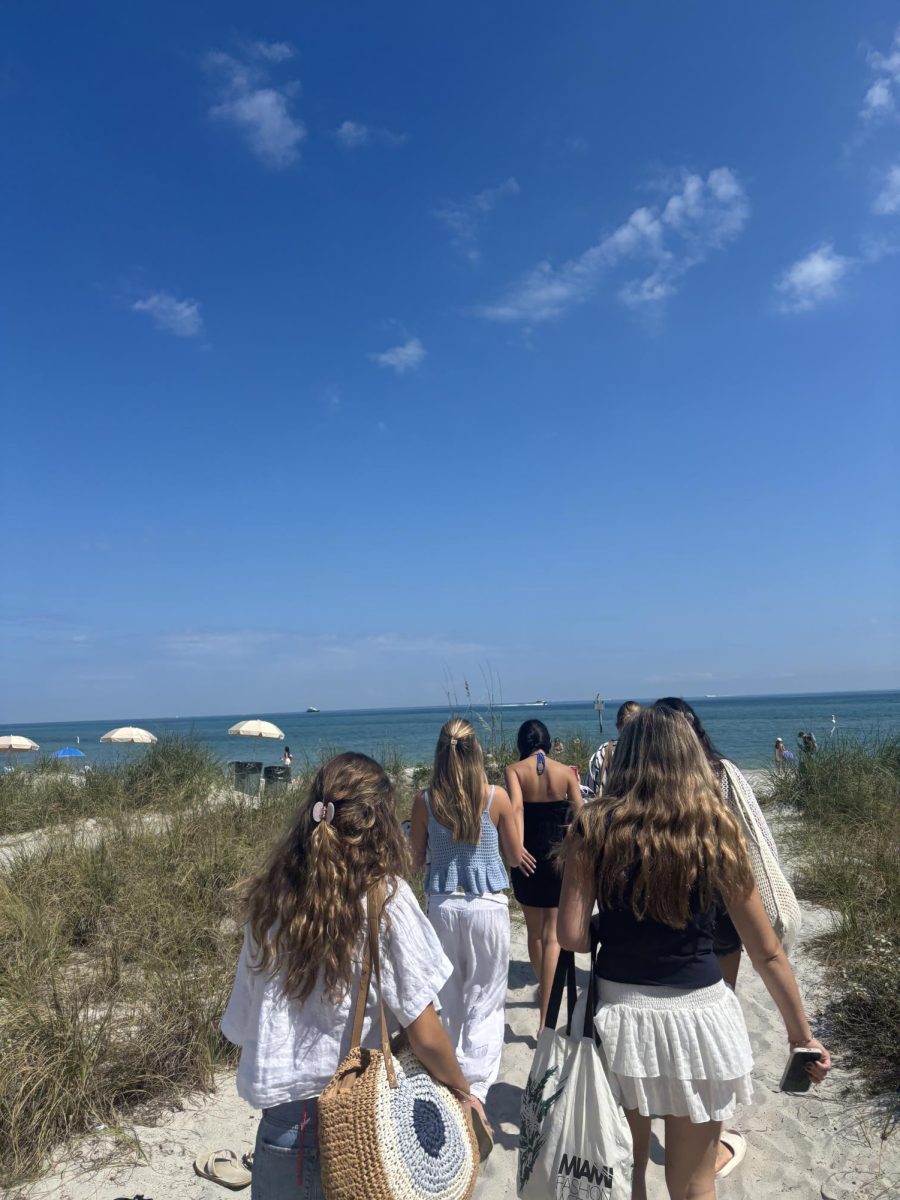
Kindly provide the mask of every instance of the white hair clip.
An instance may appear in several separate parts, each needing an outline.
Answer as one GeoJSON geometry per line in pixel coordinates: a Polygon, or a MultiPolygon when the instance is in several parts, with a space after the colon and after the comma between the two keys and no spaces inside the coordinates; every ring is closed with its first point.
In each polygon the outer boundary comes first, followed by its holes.
{"type": "Polygon", "coordinates": [[[335,813],[335,806],[330,801],[327,805],[321,801],[317,801],[313,808],[312,813],[314,821],[318,824],[324,820],[326,824],[331,825],[333,824],[335,813]]]}
{"type": "Polygon", "coordinates": [[[456,747],[458,740],[456,737],[451,737],[450,742],[450,746],[452,747],[456,747]]]}

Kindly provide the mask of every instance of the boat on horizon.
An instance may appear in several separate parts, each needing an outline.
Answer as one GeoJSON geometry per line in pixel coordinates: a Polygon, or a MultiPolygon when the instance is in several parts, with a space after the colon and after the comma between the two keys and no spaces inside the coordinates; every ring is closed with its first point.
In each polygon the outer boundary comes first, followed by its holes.
{"type": "Polygon", "coordinates": [[[320,709],[317,707],[311,706],[306,709],[306,713],[320,713],[320,709]]]}

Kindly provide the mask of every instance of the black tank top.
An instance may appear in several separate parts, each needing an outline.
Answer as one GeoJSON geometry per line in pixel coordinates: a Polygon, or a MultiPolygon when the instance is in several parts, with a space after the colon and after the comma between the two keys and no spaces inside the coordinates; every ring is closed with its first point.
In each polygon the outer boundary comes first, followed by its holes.
{"type": "Polygon", "coordinates": [[[716,922],[716,906],[701,912],[695,889],[691,897],[691,914],[685,929],[676,929],[649,918],[637,920],[630,906],[628,888],[623,901],[616,909],[601,912],[598,918],[600,948],[595,967],[597,976],[616,982],[648,986],[664,986],[691,989],[711,986],[723,978],[719,962],[712,948],[716,922]]]}

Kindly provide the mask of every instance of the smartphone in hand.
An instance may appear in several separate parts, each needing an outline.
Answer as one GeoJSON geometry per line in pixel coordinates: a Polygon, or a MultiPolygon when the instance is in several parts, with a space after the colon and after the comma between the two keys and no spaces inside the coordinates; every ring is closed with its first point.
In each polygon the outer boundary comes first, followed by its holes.
{"type": "Polygon", "coordinates": [[[807,1048],[795,1047],[791,1051],[780,1085],[780,1090],[793,1093],[805,1092],[810,1088],[812,1081],[806,1069],[809,1063],[820,1061],[823,1056],[821,1051],[807,1048]]]}

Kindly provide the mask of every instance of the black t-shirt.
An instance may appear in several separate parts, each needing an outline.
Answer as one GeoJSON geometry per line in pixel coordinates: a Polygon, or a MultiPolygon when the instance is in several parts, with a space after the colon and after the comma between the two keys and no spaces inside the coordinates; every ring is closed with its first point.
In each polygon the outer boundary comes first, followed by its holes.
{"type": "Polygon", "coordinates": [[[637,920],[630,906],[628,888],[622,901],[614,910],[602,911],[595,919],[599,933],[600,948],[595,967],[598,977],[617,982],[648,986],[663,986],[693,989],[710,986],[723,979],[719,962],[713,950],[713,941],[716,923],[716,906],[701,912],[696,888],[691,897],[691,914],[685,929],[676,929],[649,918],[637,920]]]}

